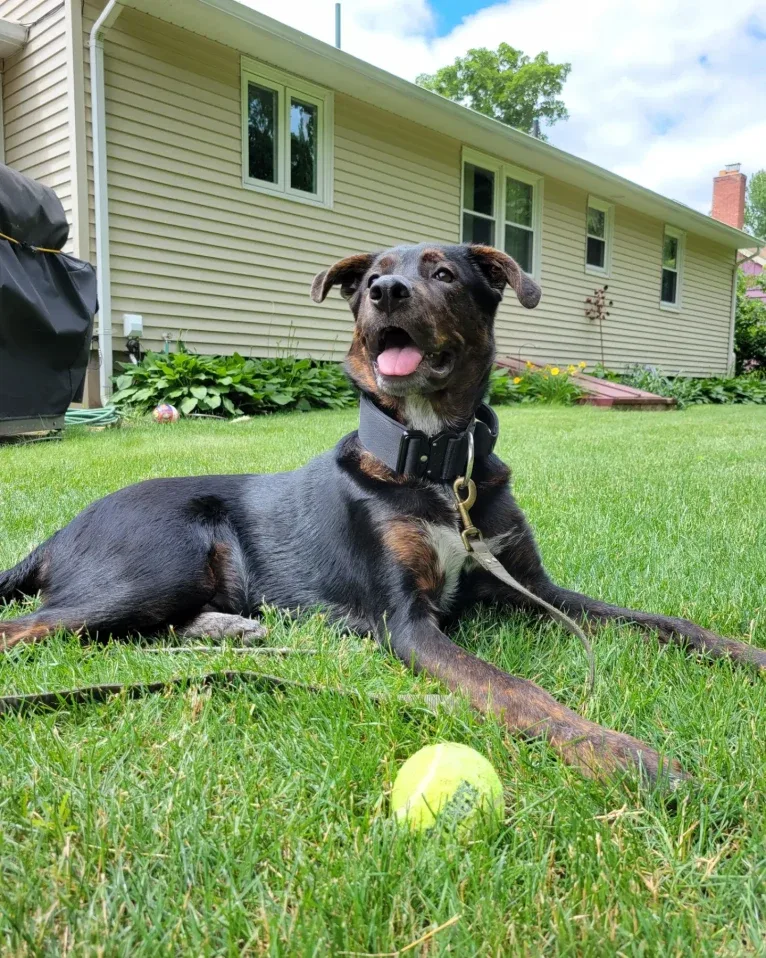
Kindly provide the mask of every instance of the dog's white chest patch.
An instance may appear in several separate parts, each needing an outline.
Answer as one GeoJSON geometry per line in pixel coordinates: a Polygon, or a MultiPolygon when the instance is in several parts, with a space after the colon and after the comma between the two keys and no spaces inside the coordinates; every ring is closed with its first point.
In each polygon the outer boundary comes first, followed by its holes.
{"type": "Polygon", "coordinates": [[[448,610],[454,601],[458,586],[461,570],[470,557],[463,544],[459,533],[456,528],[449,527],[442,524],[424,523],[424,529],[430,545],[437,557],[440,570],[444,577],[444,584],[439,601],[439,605],[442,610],[448,610]]]}
{"type": "Polygon", "coordinates": [[[418,430],[429,436],[435,436],[445,428],[445,424],[436,413],[428,400],[420,395],[408,396],[405,402],[405,419],[410,428],[418,430]]]}

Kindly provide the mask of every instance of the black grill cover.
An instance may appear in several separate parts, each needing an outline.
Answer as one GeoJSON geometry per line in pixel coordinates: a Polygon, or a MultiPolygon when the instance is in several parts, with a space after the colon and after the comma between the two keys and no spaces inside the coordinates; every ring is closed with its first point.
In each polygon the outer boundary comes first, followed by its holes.
{"type": "Polygon", "coordinates": [[[61,249],[68,237],[68,225],[62,205],[54,192],[0,163],[0,232],[18,241],[22,245],[0,238],[0,420],[62,415],[72,401],[81,400],[90,347],[94,316],[97,310],[95,269],[89,264],[64,254],[36,252],[32,246],[61,249]]]}

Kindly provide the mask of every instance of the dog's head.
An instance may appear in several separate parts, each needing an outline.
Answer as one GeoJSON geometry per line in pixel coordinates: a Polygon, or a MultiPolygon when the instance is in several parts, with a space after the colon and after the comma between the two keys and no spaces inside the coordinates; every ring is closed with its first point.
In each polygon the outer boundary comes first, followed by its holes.
{"type": "Polygon", "coordinates": [[[358,254],[343,259],[315,277],[310,295],[317,302],[323,301],[332,287],[338,284],[356,319],[354,338],[346,362],[348,372],[361,389],[395,411],[406,397],[426,396],[444,421],[454,421],[471,414],[483,395],[494,357],[493,320],[505,287],[511,285],[523,307],[534,308],[540,299],[540,289],[510,256],[489,246],[423,244],[393,248],[384,252],[358,254]]]}

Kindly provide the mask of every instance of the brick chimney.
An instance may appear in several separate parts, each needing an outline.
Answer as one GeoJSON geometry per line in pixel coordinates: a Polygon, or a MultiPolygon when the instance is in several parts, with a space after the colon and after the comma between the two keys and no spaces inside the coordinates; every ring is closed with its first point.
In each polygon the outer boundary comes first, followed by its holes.
{"type": "Polygon", "coordinates": [[[716,219],[738,229],[743,229],[744,223],[744,212],[746,185],[747,178],[740,170],[740,163],[727,165],[713,180],[713,199],[711,216],[716,219]]]}

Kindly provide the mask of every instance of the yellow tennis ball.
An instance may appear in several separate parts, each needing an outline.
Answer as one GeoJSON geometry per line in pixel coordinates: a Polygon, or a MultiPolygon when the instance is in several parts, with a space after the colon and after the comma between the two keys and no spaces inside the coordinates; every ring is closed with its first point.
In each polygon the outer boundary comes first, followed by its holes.
{"type": "Polygon", "coordinates": [[[412,830],[429,829],[436,821],[455,828],[463,836],[467,835],[478,822],[485,820],[496,825],[502,821],[504,808],[502,784],[493,766],[483,755],[466,745],[449,742],[424,747],[410,757],[400,769],[394,783],[391,801],[392,813],[399,822],[408,824],[412,830]]]}

